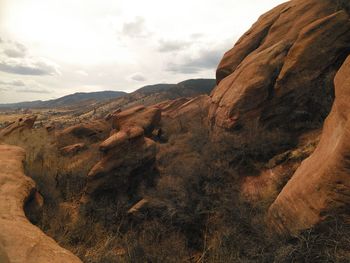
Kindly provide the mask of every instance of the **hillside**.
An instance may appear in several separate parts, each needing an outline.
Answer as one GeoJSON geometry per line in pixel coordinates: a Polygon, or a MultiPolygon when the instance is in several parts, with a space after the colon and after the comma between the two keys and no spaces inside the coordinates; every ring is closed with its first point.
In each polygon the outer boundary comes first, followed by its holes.
{"type": "Polygon", "coordinates": [[[81,92],[68,95],[56,99],[45,101],[40,101],[23,102],[8,104],[0,104],[0,108],[14,109],[15,108],[50,108],[63,107],[75,105],[82,103],[91,102],[99,102],[116,98],[126,95],[128,93],[117,91],[102,91],[98,92],[91,92],[87,93],[81,92]]]}

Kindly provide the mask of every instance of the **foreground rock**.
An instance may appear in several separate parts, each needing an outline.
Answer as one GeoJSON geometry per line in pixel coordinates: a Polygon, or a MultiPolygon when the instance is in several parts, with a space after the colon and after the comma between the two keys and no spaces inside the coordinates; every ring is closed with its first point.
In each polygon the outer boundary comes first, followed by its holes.
{"type": "Polygon", "coordinates": [[[51,238],[47,236],[38,228],[30,223],[26,217],[23,208],[26,204],[26,200],[34,199],[30,197],[35,194],[35,184],[33,180],[24,175],[22,164],[25,155],[24,150],[18,147],[5,145],[0,145],[0,242],[0,262],[5,263],[9,262],[20,263],[60,263],[81,262],[78,258],[68,251],[62,248],[51,238]]]}
{"type": "Polygon", "coordinates": [[[33,126],[37,118],[37,116],[28,116],[26,117],[20,118],[16,121],[10,124],[6,127],[4,129],[0,130],[0,138],[3,137],[7,136],[15,132],[21,132],[27,129],[32,129],[33,126]]]}
{"type": "Polygon", "coordinates": [[[348,215],[348,208],[350,204],[350,182],[349,178],[350,172],[349,160],[350,144],[350,110],[349,106],[350,96],[350,56],[336,75],[335,86],[336,98],[331,112],[326,120],[322,134],[321,140],[314,153],[307,159],[302,164],[287,184],[269,209],[269,222],[274,230],[281,233],[296,233],[301,230],[309,228],[323,220],[334,213],[338,216],[344,214],[348,215]]]}
{"type": "MultiPolygon", "coordinates": [[[[217,81],[218,85],[212,93],[212,101],[209,114],[211,123],[214,130],[226,130],[241,133],[248,132],[251,128],[250,123],[258,121],[259,124],[257,134],[274,129],[282,129],[290,134],[299,132],[300,130],[318,127],[322,121],[328,114],[332,105],[333,81],[335,74],[349,53],[350,43],[350,23],[348,13],[339,6],[339,1],[327,0],[323,1],[315,0],[293,0],[279,6],[262,16],[252,27],[235,45],[232,49],[225,54],[217,70],[217,81]]],[[[251,140],[251,144],[256,144],[256,140],[251,140]]]]}

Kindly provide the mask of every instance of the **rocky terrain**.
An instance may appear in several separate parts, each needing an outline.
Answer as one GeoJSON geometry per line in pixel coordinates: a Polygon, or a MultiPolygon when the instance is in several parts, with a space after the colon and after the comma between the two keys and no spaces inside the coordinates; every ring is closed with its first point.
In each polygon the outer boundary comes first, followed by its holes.
{"type": "Polygon", "coordinates": [[[348,143],[348,109],[350,82],[350,4],[346,1],[292,0],[276,7],[261,17],[223,56],[216,73],[216,86],[213,91],[210,80],[189,80],[178,84],[146,86],[133,93],[111,101],[94,104],[94,108],[71,114],[71,118],[79,117],[79,122],[67,122],[60,126],[49,120],[41,126],[35,116],[22,117],[0,130],[0,161],[5,170],[0,173],[0,193],[5,201],[0,205],[3,223],[0,238],[0,258],[5,262],[80,262],[76,256],[83,262],[346,262],[350,260],[349,190],[348,143]],[[21,163],[26,150],[25,167],[27,177],[23,174],[21,163]]]}
{"type": "Polygon", "coordinates": [[[31,224],[26,217],[25,211],[29,214],[39,213],[42,208],[43,202],[41,195],[37,191],[34,181],[28,177],[24,175],[22,165],[25,155],[24,150],[19,147],[13,146],[0,145],[0,165],[2,168],[0,174],[0,182],[1,186],[0,191],[1,200],[0,205],[1,224],[0,239],[1,243],[0,256],[0,261],[5,263],[10,262],[21,262],[25,263],[34,262],[55,262],[59,263],[70,262],[82,262],[68,251],[62,248],[52,239],[47,236],[37,227],[31,224]]]}

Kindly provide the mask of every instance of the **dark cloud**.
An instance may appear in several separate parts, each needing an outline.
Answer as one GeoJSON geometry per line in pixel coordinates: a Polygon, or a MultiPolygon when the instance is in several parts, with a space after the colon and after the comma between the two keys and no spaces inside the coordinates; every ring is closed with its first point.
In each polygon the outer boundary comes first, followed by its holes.
{"type": "Polygon", "coordinates": [[[133,74],[131,77],[130,75],[130,79],[135,81],[142,82],[147,80],[143,75],[139,73],[137,73],[133,74]]]}
{"type": "Polygon", "coordinates": [[[49,61],[43,59],[37,58],[25,58],[21,59],[19,58],[1,59],[0,57],[0,71],[8,73],[23,75],[55,75],[59,74],[59,72],[56,65],[55,65],[49,61]]]}
{"type": "Polygon", "coordinates": [[[190,46],[190,43],[182,41],[174,40],[160,40],[159,42],[159,46],[157,50],[160,52],[170,52],[182,50],[187,47],[190,46]]]}
{"type": "Polygon", "coordinates": [[[199,55],[197,57],[193,58],[188,58],[184,59],[184,62],[180,63],[169,63],[167,66],[166,70],[169,71],[179,73],[190,74],[197,73],[203,70],[212,69],[214,70],[217,66],[220,61],[221,58],[225,51],[221,48],[218,49],[210,50],[205,50],[201,51],[199,55]]]}
{"type": "Polygon", "coordinates": [[[133,37],[146,37],[150,34],[147,29],[145,25],[145,21],[144,18],[140,17],[136,17],[134,21],[130,22],[124,23],[122,29],[122,33],[124,36],[133,37]]]}

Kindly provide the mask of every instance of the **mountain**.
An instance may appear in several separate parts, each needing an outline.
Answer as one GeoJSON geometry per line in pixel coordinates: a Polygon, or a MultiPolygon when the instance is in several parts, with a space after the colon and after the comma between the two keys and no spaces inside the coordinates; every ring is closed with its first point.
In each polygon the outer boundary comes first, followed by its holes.
{"type": "Polygon", "coordinates": [[[0,104],[0,108],[4,109],[33,108],[53,108],[73,106],[92,106],[96,107],[96,103],[101,105],[108,104],[108,101],[113,101],[118,100],[118,105],[121,106],[130,103],[136,103],[141,102],[145,104],[150,104],[168,99],[174,99],[180,97],[190,97],[203,94],[209,94],[216,84],[216,79],[189,79],[176,84],[168,84],[164,83],[144,86],[129,94],[121,91],[104,91],[84,93],[83,92],[67,95],[56,99],[45,101],[40,100],[23,102],[6,104],[0,104]]]}
{"type": "Polygon", "coordinates": [[[151,85],[145,86],[135,91],[134,93],[139,93],[148,94],[160,92],[166,92],[176,94],[183,96],[190,96],[196,94],[210,93],[216,84],[216,79],[189,79],[176,84],[161,84],[151,85]]]}
{"type": "Polygon", "coordinates": [[[127,94],[127,93],[119,91],[100,91],[98,92],[91,92],[87,93],[81,92],[68,95],[56,99],[45,101],[38,100],[36,101],[23,102],[7,104],[0,104],[0,108],[53,108],[60,107],[69,106],[80,103],[89,102],[93,101],[94,102],[99,102],[121,97],[127,94]]]}

